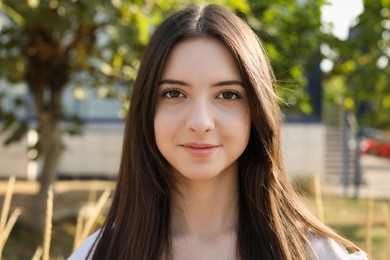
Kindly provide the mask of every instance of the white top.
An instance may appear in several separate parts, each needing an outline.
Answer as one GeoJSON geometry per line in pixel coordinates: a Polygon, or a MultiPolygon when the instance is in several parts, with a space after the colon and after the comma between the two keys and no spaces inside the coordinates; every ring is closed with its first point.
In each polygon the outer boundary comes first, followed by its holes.
{"type": "MultiPolygon", "coordinates": [[[[328,259],[337,260],[369,260],[365,252],[361,251],[350,254],[347,252],[345,248],[340,245],[332,239],[311,235],[313,236],[309,236],[313,247],[315,250],[320,260],[330,260],[328,259]]],[[[87,260],[86,257],[91,247],[99,234],[99,230],[83,241],[83,242],[80,246],[67,260],[87,260]]],[[[309,259],[317,259],[312,253],[309,259]]],[[[88,260],[93,258],[89,257],[88,260]]]]}
{"type": "MultiPolygon", "coordinates": [[[[366,253],[362,251],[356,252],[350,255],[345,248],[332,239],[327,238],[314,235],[310,235],[309,237],[311,244],[318,256],[318,260],[326,260],[330,259],[335,260],[368,260],[366,253]]],[[[317,259],[312,253],[310,249],[310,259],[317,259]]]]}

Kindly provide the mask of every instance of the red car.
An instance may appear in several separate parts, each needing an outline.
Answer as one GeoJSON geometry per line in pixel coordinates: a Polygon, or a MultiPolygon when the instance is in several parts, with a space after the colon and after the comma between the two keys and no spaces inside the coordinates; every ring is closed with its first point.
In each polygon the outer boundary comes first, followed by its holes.
{"type": "Polygon", "coordinates": [[[360,145],[360,149],[362,153],[375,155],[378,156],[390,158],[390,141],[383,141],[377,140],[370,138],[364,138],[361,143],[360,145]]]}

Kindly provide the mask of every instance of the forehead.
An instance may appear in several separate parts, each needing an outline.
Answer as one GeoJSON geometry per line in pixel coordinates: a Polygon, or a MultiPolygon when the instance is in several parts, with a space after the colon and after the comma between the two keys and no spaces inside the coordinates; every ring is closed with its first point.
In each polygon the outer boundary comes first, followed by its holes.
{"type": "Polygon", "coordinates": [[[216,39],[207,37],[202,38],[186,39],[175,44],[168,56],[164,68],[162,78],[177,77],[187,78],[198,77],[203,78],[207,77],[211,80],[219,80],[222,78],[241,79],[240,72],[234,57],[231,52],[223,43],[216,39]]]}

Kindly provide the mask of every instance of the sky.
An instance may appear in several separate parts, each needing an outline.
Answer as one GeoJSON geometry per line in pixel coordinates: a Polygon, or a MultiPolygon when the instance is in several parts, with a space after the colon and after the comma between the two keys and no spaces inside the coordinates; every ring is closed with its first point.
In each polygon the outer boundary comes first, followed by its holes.
{"type": "Polygon", "coordinates": [[[343,40],[347,39],[348,33],[348,29],[354,22],[356,18],[359,14],[363,12],[363,5],[362,0],[327,0],[330,4],[323,7],[322,10],[322,21],[327,22],[333,22],[334,26],[332,31],[334,35],[343,40]]]}
{"type": "MultiPolygon", "coordinates": [[[[329,4],[322,7],[322,21],[327,23],[332,21],[333,25],[332,33],[340,39],[345,41],[348,37],[348,31],[350,26],[354,24],[358,15],[362,13],[364,8],[363,5],[362,0],[328,0],[329,4]]],[[[329,72],[333,67],[333,63],[330,59],[325,59],[321,61],[320,67],[323,72],[329,72]]],[[[325,55],[330,51],[329,47],[325,46],[321,46],[321,50],[325,55]]]]}

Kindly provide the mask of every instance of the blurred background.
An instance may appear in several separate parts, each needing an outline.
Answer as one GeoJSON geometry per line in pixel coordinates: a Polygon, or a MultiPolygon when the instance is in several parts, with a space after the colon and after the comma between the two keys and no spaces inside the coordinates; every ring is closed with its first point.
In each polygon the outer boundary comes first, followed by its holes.
{"type": "Polygon", "coordinates": [[[114,187],[120,159],[124,122],[134,81],[143,51],[151,34],[158,24],[175,11],[194,3],[217,3],[227,7],[246,20],[262,41],[269,56],[278,81],[278,90],[285,119],[282,130],[284,158],[288,172],[308,206],[318,217],[366,250],[373,259],[390,259],[390,84],[389,80],[390,34],[390,0],[363,1],[359,0],[223,0],[217,1],[155,0],[4,0],[0,2],[0,200],[3,204],[0,226],[0,254],[5,259],[31,259],[34,255],[39,258],[39,248],[50,251],[50,259],[65,259],[82,238],[100,226],[110,201],[109,193],[114,187]],[[51,244],[44,246],[44,232],[47,221],[48,200],[53,204],[51,244]],[[9,235],[5,235],[14,212],[16,216],[9,235]],[[54,190],[54,199],[51,198],[49,190],[54,190]]]}

